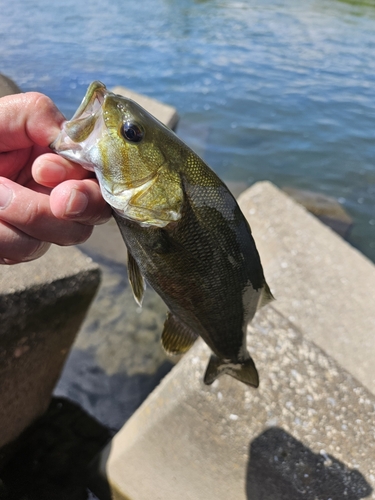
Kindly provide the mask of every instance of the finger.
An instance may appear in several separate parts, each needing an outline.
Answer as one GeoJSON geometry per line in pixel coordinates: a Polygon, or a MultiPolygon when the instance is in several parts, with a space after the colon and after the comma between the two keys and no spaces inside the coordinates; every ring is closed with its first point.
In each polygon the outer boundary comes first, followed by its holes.
{"type": "Polygon", "coordinates": [[[84,242],[92,234],[92,227],[75,221],[57,219],[53,214],[50,207],[50,198],[47,194],[35,192],[8,179],[0,177],[0,216],[0,220],[16,228],[35,239],[63,245],[71,245],[84,242]]]}
{"type": "Polygon", "coordinates": [[[50,202],[52,212],[58,219],[73,220],[86,224],[95,225],[102,224],[108,221],[112,214],[112,209],[104,200],[101,194],[100,188],[96,179],[85,179],[80,181],[74,181],[70,180],[60,184],[51,191],[50,202]]]}
{"type": "Polygon", "coordinates": [[[13,264],[23,262],[25,262],[39,258],[47,251],[50,246],[50,243],[40,241],[33,238],[14,227],[11,226],[3,222],[0,222],[0,263],[5,264],[13,264]]]}
{"type": "Polygon", "coordinates": [[[80,180],[94,177],[94,173],[85,169],[79,165],[59,156],[54,153],[49,153],[40,156],[35,160],[32,169],[32,175],[36,182],[44,186],[51,187],[53,188],[64,181],[71,179],[76,180],[80,180]]]}
{"type": "Polygon", "coordinates": [[[34,92],[30,92],[3,97],[0,101],[0,151],[3,152],[24,149],[29,147],[35,144],[46,147],[56,138],[60,131],[61,125],[65,119],[50,98],[42,94],[34,92]]]}

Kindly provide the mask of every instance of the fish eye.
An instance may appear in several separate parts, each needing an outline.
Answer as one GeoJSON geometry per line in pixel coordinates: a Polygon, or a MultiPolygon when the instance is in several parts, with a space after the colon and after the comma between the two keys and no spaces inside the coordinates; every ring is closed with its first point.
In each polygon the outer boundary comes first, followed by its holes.
{"type": "Polygon", "coordinates": [[[144,133],[141,127],[135,123],[128,121],[127,121],[122,125],[121,129],[121,133],[125,139],[131,142],[137,143],[141,141],[143,139],[144,133]]]}

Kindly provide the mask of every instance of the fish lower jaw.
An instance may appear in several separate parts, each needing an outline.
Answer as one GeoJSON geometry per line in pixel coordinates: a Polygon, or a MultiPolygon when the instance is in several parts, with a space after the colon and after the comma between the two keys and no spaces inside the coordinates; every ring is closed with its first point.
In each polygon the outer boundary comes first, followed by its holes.
{"type": "Polygon", "coordinates": [[[130,210],[122,209],[118,209],[112,206],[112,209],[122,218],[136,223],[142,227],[154,227],[163,228],[170,224],[173,224],[174,221],[167,220],[163,220],[155,218],[150,217],[145,220],[137,218],[136,216],[132,216],[132,212],[130,210]]]}
{"type": "Polygon", "coordinates": [[[171,222],[168,220],[161,220],[154,217],[152,215],[146,208],[143,213],[141,208],[135,209],[130,203],[131,198],[134,196],[136,189],[124,190],[121,192],[117,191],[118,195],[112,192],[116,190],[111,190],[106,189],[101,186],[102,194],[105,200],[120,217],[136,223],[144,227],[164,227],[171,222]]]}
{"type": "Polygon", "coordinates": [[[81,149],[74,151],[70,150],[66,152],[62,151],[59,152],[59,155],[69,160],[79,164],[80,165],[87,170],[94,172],[95,172],[95,170],[91,162],[87,161],[80,156],[81,149]]]}
{"type": "Polygon", "coordinates": [[[127,189],[121,184],[109,184],[98,171],[96,171],[101,189],[102,195],[105,200],[120,217],[135,222],[143,227],[157,227],[161,228],[165,227],[169,224],[178,221],[181,217],[180,213],[166,210],[163,214],[159,211],[137,205],[131,203],[139,192],[146,190],[153,181],[152,179],[144,184],[135,188],[127,189]]]}

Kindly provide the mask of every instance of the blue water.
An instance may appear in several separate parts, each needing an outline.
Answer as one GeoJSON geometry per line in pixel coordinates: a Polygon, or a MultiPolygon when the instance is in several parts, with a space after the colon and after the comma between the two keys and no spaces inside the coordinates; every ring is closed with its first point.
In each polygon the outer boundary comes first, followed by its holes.
{"type": "Polygon", "coordinates": [[[321,192],[338,198],[356,222],[349,241],[375,262],[375,1],[305,0],[246,1],[212,0],[145,0],[134,2],[120,0],[80,2],[69,0],[47,4],[42,0],[0,0],[0,71],[15,79],[24,90],[36,90],[49,94],[68,117],[74,112],[91,81],[99,78],[109,87],[120,84],[174,105],[181,116],[179,134],[189,144],[226,180],[242,181],[249,185],[257,180],[268,179],[280,186],[288,185],[321,192]]]}

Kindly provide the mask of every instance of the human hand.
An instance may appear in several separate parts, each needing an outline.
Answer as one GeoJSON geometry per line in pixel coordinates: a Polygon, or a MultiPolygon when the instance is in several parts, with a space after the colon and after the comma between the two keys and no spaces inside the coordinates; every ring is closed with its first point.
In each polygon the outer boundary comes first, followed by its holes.
{"type": "Polygon", "coordinates": [[[0,98],[0,264],[13,264],[32,260],[40,257],[47,251],[51,243],[65,246],[84,242],[91,235],[94,225],[106,222],[111,217],[111,209],[102,198],[98,184],[92,173],[73,163],[51,152],[48,147],[58,135],[62,123],[65,119],[48,97],[38,93],[23,93],[0,98]]]}

